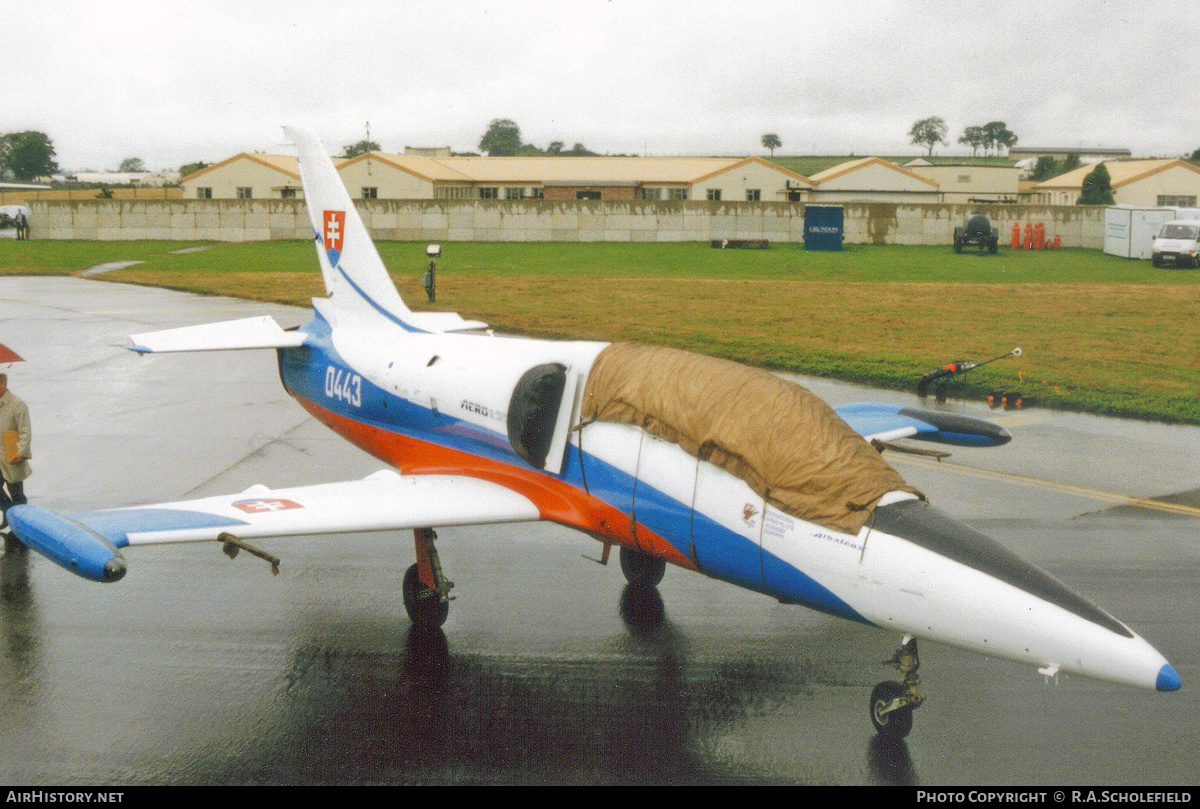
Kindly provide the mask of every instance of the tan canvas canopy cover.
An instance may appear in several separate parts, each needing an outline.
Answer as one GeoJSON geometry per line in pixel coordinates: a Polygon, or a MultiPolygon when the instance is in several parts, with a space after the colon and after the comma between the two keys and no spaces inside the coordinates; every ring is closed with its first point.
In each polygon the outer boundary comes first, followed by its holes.
{"type": "Polygon", "coordinates": [[[586,384],[582,409],[582,418],[630,424],[681,446],[684,450],[739,477],[774,506],[793,516],[850,534],[859,532],[879,498],[890,491],[902,490],[922,496],[881,458],[880,454],[819,398],[804,388],[769,373],[728,361],[674,349],[618,343],[606,347],[597,357],[586,384]]]}

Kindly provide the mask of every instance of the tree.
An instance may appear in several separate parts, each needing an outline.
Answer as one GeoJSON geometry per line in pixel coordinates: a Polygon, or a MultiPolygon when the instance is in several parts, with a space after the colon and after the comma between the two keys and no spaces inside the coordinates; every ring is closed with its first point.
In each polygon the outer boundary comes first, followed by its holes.
{"type": "Polygon", "coordinates": [[[493,119],[490,123],[487,130],[479,143],[480,150],[491,156],[510,156],[518,154],[521,148],[521,138],[519,126],[513,121],[508,119],[493,119]]]}
{"type": "Polygon", "coordinates": [[[51,175],[59,169],[55,159],[55,151],[49,137],[43,133],[34,131],[27,131],[0,136],[0,169],[10,171],[17,181],[31,181],[38,177],[51,175]]]}
{"type": "Polygon", "coordinates": [[[1038,158],[1031,174],[1031,180],[1040,182],[1056,176],[1060,173],[1057,162],[1054,157],[1043,155],[1038,158]]]}
{"type": "Polygon", "coordinates": [[[565,144],[561,141],[553,141],[548,145],[546,152],[547,155],[558,155],[562,154],[565,147],[565,144]]]}
{"type": "Polygon", "coordinates": [[[1192,152],[1189,159],[1194,162],[1196,161],[1200,161],[1200,147],[1192,152]]]}
{"type": "Polygon", "coordinates": [[[1078,152],[1069,152],[1064,161],[1062,169],[1063,173],[1079,168],[1082,164],[1080,156],[1078,152]]]}
{"type": "Polygon", "coordinates": [[[773,158],[774,149],[781,147],[782,143],[778,134],[763,134],[761,141],[763,147],[769,149],[773,158]]]}
{"type": "Polygon", "coordinates": [[[964,129],[962,136],[958,139],[958,143],[968,145],[972,148],[972,155],[975,156],[978,149],[986,147],[986,139],[983,128],[979,126],[969,126],[964,129]]]}
{"type": "Polygon", "coordinates": [[[562,155],[567,156],[594,156],[598,154],[586,148],[583,144],[576,142],[571,149],[562,152],[562,155]]]}
{"type": "Polygon", "coordinates": [[[1083,180],[1081,194],[1076,203],[1078,205],[1111,205],[1114,201],[1114,195],[1112,187],[1110,174],[1104,164],[1100,163],[1083,180]]]}
{"type": "Polygon", "coordinates": [[[137,157],[131,157],[123,160],[119,165],[118,172],[125,173],[134,173],[147,171],[143,161],[137,157]]]}
{"type": "Polygon", "coordinates": [[[181,178],[186,177],[202,169],[207,168],[210,164],[202,162],[193,162],[182,166],[179,171],[181,178]]]}
{"type": "Polygon", "coordinates": [[[986,124],[982,127],[985,143],[988,148],[995,149],[998,156],[1001,148],[1006,150],[1017,143],[1018,137],[1008,129],[1005,123],[1001,121],[994,121],[986,124]]]}
{"type": "Polygon", "coordinates": [[[352,158],[365,153],[373,151],[381,151],[381,146],[376,141],[365,139],[358,142],[343,147],[344,157],[348,158],[352,158]]]}
{"type": "Polygon", "coordinates": [[[912,143],[926,146],[929,155],[932,155],[934,146],[938,143],[946,143],[945,138],[947,131],[947,127],[943,119],[939,117],[929,117],[917,121],[913,125],[909,133],[912,143]]]}

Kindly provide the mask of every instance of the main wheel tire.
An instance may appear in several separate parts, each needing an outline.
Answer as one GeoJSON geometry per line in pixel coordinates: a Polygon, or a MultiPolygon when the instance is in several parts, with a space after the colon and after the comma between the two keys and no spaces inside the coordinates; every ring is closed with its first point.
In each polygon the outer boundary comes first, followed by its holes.
{"type": "Polygon", "coordinates": [[[885,738],[898,740],[907,736],[912,729],[912,706],[906,706],[880,716],[879,711],[893,700],[904,693],[904,688],[900,683],[893,681],[883,681],[876,685],[872,692],[870,700],[870,715],[872,723],[879,734],[885,738]]]}
{"type": "Polygon", "coordinates": [[[636,586],[649,587],[657,586],[661,581],[665,573],[666,564],[665,560],[628,548],[622,547],[619,553],[621,569],[628,583],[636,586]]]}
{"type": "Polygon", "coordinates": [[[421,583],[418,565],[414,564],[407,569],[403,581],[402,590],[404,606],[413,625],[421,629],[432,629],[442,626],[448,617],[449,603],[432,594],[421,596],[432,591],[421,583]]]}
{"type": "Polygon", "coordinates": [[[1152,254],[1152,265],[1155,267],[1163,267],[1163,260],[1160,254],[1154,253],[1156,254],[1152,254]]]}

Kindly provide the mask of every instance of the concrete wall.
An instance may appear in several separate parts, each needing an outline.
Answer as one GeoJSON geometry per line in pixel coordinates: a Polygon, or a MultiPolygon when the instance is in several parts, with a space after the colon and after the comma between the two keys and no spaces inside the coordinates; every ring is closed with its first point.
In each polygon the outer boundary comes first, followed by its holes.
{"type": "MultiPolygon", "coordinates": [[[[442,242],[465,241],[707,241],[713,239],[767,239],[773,242],[803,242],[803,205],[786,203],[601,201],[379,200],[355,202],[367,225],[376,239],[442,242]]],[[[34,238],[119,240],[143,239],[240,241],[313,238],[304,201],[288,200],[183,200],[34,201],[30,207],[34,238]]],[[[845,241],[850,244],[951,245],[954,230],[974,208],[965,205],[879,203],[848,203],[845,207],[845,241]]],[[[1013,223],[1044,222],[1049,239],[1060,235],[1064,246],[1103,249],[1104,207],[1077,206],[1012,206],[989,206],[988,212],[1007,246],[1013,223]]]]}

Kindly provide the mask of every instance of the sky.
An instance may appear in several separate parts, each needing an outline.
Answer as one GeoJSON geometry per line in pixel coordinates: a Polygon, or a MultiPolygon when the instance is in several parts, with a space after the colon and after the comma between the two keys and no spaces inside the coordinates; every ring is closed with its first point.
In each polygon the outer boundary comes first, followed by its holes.
{"type": "Polygon", "coordinates": [[[1199,148],[1200,15],[1194,2],[1114,2],[1074,0],[808,2],[804,0],[562,0],[334,2],[255,0],[65,2],[40,0],[5,18],[2,33],[6,80],[0,89],[0,132],[36,130],[49,134],[63,170],[115,170],[123,158],[140,157],[148,168],[176,170],[186,162],[216,162],[242,151],[288,153],[280,126],[295,123],[314,130],[334,154],[369,135],[386,151],[401,152],[406,145],[475,150],[491,119],[508,118],[519,124],[523,140],[543,148],[555,140],[613,154],[764,154],[762,135],[775,132],[784,144],[777,154],[919,155],[907,132],[918,119],[939,115],[948,125],[950,146],[938,146],[935,155],[970,154],[956,142],[965,127],[1003,120],[1025,146],[1126,147],[1137,156],[1181,156],[1199,148]]]}

